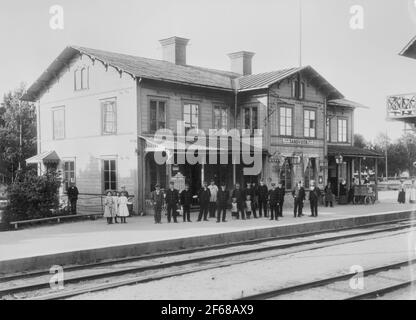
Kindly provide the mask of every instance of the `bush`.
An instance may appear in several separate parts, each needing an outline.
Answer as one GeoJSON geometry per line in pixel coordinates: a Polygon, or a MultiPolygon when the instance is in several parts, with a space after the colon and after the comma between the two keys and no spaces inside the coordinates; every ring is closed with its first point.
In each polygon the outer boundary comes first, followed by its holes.
{"type": "Polygon", "coordinates": [[[61,179],[57,172],[49,172],[39,177],[34,169],[29,171],[20,173],[14,183],[10,185],[7,191],[9,203],[5,211],[4,216],[5,222],[26,220],[51,217],[53,212],[57,211],[59,207],[59,188],[61,184],[61,179]]]}

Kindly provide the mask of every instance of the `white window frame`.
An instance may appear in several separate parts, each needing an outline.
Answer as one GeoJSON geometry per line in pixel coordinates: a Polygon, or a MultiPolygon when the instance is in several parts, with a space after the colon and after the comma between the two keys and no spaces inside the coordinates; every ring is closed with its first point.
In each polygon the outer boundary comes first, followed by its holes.
{"type": "Polygon", "coordinates": [[[66,137],[66,124],[65,126],[66,119],[66,115],[65,108],[66,107],[62,106],[61,107],[57,107],[52,109],[52,128],[53,140],[64,140],[66,137]],[[62,120],[62,128],[58,134],[57,129],[58,131],[55,115],[60,112],[62,112],[63,119],[62,120]]]}
{"type": "Polygon", "coordinates": [[[289,137],[293,136],[293,107],[287,106],[281,106],[279,109],[279,130],[280,136],[285,136],[289,137]],[[288,115],[288,111],[290,111],[290,118],[288,115]]]}
{"type": "Polygon", "coordinates": [[[104,99],[100,101],[101,110],[102,118],[102,135],[116,135],[117,133],[117,129],[118,125],[117,120],[117,99],[115,98],[107,98],[109,99],[104,99]],[[106,108],[108,103],[113,104],[113,119],[113,130],[109,132],[106,125],[108,121],[106,121],[106,114],[107,116],[106,108]]]}
{"type": "Polygon", "coordinates": [[[316,110],[308,109],[304,109],[304,137],[309,138],[316,138],[317,134],[317,114],[316,110]],[[311,126],[312,122],[315,125],[311,126]],[[310,116],[313,115],[313,117],[310,116]]]}
{"type": "Polygon", "coordinates": [[[338,142],[341,143],[348,143],[348,119],[344,118],[338,118],[337,124],[338,134],[338,142]]]}

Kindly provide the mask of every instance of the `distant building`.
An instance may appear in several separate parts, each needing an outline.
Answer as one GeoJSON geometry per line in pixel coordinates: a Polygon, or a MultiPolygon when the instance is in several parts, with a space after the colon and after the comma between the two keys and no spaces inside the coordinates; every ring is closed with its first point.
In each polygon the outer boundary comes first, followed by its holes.
{"type": "MultiPolygon", "coordinates": [[[[416,121],[416,93],[408,93],[406,94],[398,94],[387,97],[387,119],[393,121],[399,121],[405,124],[405,127],[415,131],[416,121]]],[[[416,37],[414,37],[406,46],[400,53],[401,56],[416,59],[416,37]]]]}
{"type": "Polygon", "coordinates": [[[254,53],[243,51],[230,54],[231,71],[223,71],[187,65],[186,57],[187,39],[174,37],[160,41],[163,51],[163,61],[74,46],[67,47],[29,89],[23,100],[37,101],[38,121],[38,156],[28,162],[43,164],[48,159],[53,162],[56,153],[66,181],[75,181],[82,193],[102,193],[108,189],[119,189],[124,185],[136,198],[138,209],[143,209],[144,203],[157,182],[164,186],[179,172],[190,182],[192,191],[196,194],[203,180],[215,179],[219,183],[224,181],[231,188],[235,182],[258,181],[259,177],[274,182],[281,181],[289,190],[301,179],[308,188],[311,180],[317,181],[322,188],[329,179],[337,189],[337,182],[343,178],[351,183],[356,159],[380,156],[375,153],[353,147],[354,121],[354,110],[362,105],[345,99],[343,95],[310,66],[291,68],[259,74],[252,74],[252,60],[254,53]],[[186,129],[197,128],[207,132],[211,129],[264,129],[262,150],[263,170],[259,176],[242,176],[243,165],[213,165],[207,164],[157,165],[153,157],[155,150],[153,135],[158,128],[169,128],[176,132],[177,121],[184,121],[186,129]]]}

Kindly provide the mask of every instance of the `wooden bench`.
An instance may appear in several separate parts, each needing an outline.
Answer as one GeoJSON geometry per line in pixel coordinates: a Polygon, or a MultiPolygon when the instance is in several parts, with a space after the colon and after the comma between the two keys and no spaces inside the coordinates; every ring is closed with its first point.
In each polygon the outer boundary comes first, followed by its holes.
{"type": "Polygon", "coordinates": [[[103,215],[102,213],[92,213],[90,214],[69,215],[63,216],[59,216],[44,218],[28,220],[10,222],[10,225],[13,225],[15,230],[19,229],[19,225],[34,224],[34,223],[51,222],[55,221],[60,224],[62,220],[69,220],[85,218],[100,217],[104,216],[103,215]]]}

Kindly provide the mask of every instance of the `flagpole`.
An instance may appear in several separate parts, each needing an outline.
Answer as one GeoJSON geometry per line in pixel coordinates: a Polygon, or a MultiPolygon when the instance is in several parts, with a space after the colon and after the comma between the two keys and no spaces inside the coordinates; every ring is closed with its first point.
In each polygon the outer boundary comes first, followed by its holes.
{"type": "Polygon", "coordinates": [[[299,67],[302,67],[302,52],[303,48],[302,48],[303,26],[302,21],[303,17],[302,6],[302,0],[299,0],[299,67]]]}

